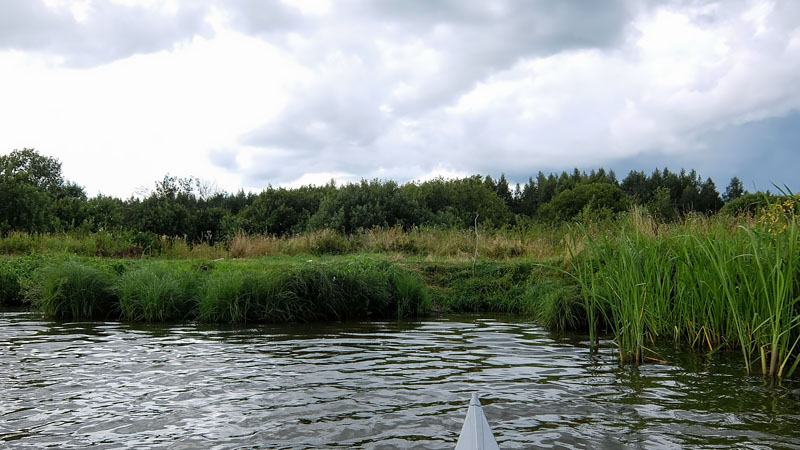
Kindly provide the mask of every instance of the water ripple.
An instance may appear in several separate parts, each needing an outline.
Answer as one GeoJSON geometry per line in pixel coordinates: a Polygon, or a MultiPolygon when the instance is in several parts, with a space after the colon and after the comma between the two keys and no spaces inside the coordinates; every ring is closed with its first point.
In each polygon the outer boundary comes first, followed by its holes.
{"type": "Polygon", "coordinates": [[[240,328],[218,328],[192,325],[138,326],[116,323],[51,323],[25,313],[0,313],[0,447],[31,448],[215,448],[315,449],[320,448],[452,448],[458,436],[470,392],[479,391],[501,448],[800,448],[800,386],[791,382],[776,383],[743,376],[736,360],[720,356],[712,361],[660,348],[667,359],[678,363],[619,368],[611,342],[605,342],[600,353],[590,353],[585,336],[557,335],[509,317],[458,316],[416,323],[307,324],[240,328]]]}

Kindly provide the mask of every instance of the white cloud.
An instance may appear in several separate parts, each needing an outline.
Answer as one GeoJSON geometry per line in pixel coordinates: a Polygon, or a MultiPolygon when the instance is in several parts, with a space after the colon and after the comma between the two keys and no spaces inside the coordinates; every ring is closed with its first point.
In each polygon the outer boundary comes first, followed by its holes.
{"type": "Polygon", "coordinates": [[[456,0],[314,1],[207,0],[158,2],[49,0],[45,2],[12,0],[0,5],[0,98],[5,106],[0,112],[0,151],[32,146],[62,159],[67,176],[95,191],[123,195],[168,173],[214,179],[228,190],[299,184],[378,177],[403,181],[441,175],[508,172],[526,176],[543,169],[609,165],[617,160],[651,154],[677,158],[706,150],[706,135],[753,121],[783,116],[800,109],[800,3],[791,1],[690,1],[652,2],[629,0],[597,3],[574,0],[517,2],[456,0]]]}
{"type": "Polygon", "coordinates": [[[297,71],[286,57],[268,44],[258,39],[230,33],[220,33],[212,40],[199,38],[173,51],[133,57],[90,70],[54,67],[18,53],[0,54],[0,67],[4,68],[6,82],[0,85],[0,96],[5,104],[15,107],[0,109],[0,121],[5,127],[0,143],[6,149],[33,147],[60,158],[66,175],[77,182],[87,184],[89,191],[126,196],[141,184],[149,185],[167,172],[180,176],[194,175],[218,180],[219,184],[229,189],[241,187],[240,177],[215,169],[207,157],[209,151],[229,148],[244,133],[276,114],[288,100],[284,89],[297,71]]]}

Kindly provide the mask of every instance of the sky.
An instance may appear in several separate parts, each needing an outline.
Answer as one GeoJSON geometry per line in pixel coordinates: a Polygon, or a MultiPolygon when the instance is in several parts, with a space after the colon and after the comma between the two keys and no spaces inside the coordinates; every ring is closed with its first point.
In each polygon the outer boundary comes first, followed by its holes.
{"type": "Polygon", "coordinates": [[[772,183],[800,188],[800,1],[499,0],[1,0],[0,5],[0,154],[27,147],[60,159],[65,177],[85,187],[87,193],[128,197],[167,175],[194,176],[225,191],[260,190],[269,185],[290,187],[378,178],[403,182],[484,174],[524,182],[541,171],[614,169],[621,180],[630,170],[696,169],[702,177],[712,177],[721,193],[734,175],[750,190],[772,188],[772,183]]]}

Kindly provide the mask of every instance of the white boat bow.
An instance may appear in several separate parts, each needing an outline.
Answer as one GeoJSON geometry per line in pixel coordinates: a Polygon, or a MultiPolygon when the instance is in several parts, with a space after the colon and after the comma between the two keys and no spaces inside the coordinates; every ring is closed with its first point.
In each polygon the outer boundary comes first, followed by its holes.
{"type": "Polygon", "coordinates": [[[455,450],[500,450],[497,444],[476,393],[473,392],[466,417],[455,450]]]}

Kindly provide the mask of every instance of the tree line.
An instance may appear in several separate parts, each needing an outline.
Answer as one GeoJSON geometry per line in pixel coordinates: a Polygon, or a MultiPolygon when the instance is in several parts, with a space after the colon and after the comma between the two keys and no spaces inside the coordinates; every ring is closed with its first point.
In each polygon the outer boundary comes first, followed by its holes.
{"type": "Polygon", "coordinates": [[[750,196],[735,176],[721,196],[711,178],[702,179],[694,170],[675,172],[665,169],[652,172],[632,171],[620,182],[614,172],[603,169],[544,174],[540,172],[525,183],[511,186],[503,174],[497,179],[479,175],[458,179],[437,179],[400,185],[394,181],[370,180],[337,186],[334,181],[322,186],[305,186],[293,189],[270,186],[258,193],[230,193],[214,190],[197,178],[165,176],[146,195],[124,199],[100,195],[89,198],[81,186],[63,178],[60,161],[26,148],[0,156],[0,234],[5,235],[12,231],[39,232],[120,230],[151,234],[184,237],[192,242],[224,240],[239,231],[256,234],[289,235],[327,228],[346,233],[377,227],[419,227],[466,228],[474,225],[476,218],[482,226],[498,228],[532,222],[555,224],[566,221],[610,218],[635,204],[642,205],[661,220],[675,220],[690,212],[715,213],[726,204],[733,205],[750,196]]]}

